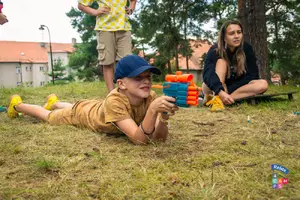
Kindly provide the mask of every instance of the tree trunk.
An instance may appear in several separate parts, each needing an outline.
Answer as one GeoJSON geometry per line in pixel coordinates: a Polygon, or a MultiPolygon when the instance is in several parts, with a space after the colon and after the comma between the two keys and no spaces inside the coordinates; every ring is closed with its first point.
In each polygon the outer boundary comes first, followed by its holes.
{"type": "Polygon", "coordinates": [[[179,71],[179,64],[178,51],[178,45],[177,43],[175,50],[175,61],[176,71],[179,71]]]}
{"type": "Polygon", "coordinates": [[[189,45],[189,41],[187,39],[187,14],[185,13],[184,29],[184,38],[186,43],[185,46],[186,62],[187,73],[189,73],[189,64],[188,62],[189,58],[189,54],[188,50],[189,46],[187,45],[189,45]]]}
{"type": "Polygon", "coordinates": [[[265,4],[264,0],[249,0],[249,24],[250,44],[252,45],[256,55],[257,60],[257,64],[259,68],[260,77],[269,81],[270,83],[270,72],[268,64],[268,60],[267,39],[266,18],[265,13],[265,4]]]}
{"type": "Polygon", "coordinates": [[[186,57],[186,61],[187,73],[189,73],[189,62],[188,64],[189,57],[187,53],[186,57]]]}
{"type": "Polygon", "coordinates": [[[144,42],[142,42],[142,48],[143,56],[145,59],[145,53],[144,42]]]}
{"type": "Polygon", "coordinates": [[[171,61],[169,59],[167,65],[168,70],[168,74],[171,74],[172,73],[171,66],[171,61]]]}
{"type": "Polygon", "coordinates": [[[248,0],[238,0],[238,17],[240,21],[243,26],[244,41],[249,42],[250,40],[248,25],[248,9],[246,3],[247,5],[246,1],[248,0]]]}

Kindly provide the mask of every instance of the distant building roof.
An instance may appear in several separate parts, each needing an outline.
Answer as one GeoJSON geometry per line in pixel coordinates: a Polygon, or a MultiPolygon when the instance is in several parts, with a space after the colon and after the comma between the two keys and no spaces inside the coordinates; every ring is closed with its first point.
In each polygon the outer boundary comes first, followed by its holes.
{"type": "MultiPolygon", "coordinates": [[[[201,69],[201,65],[200,61],[203,54],[208,52],[209,48],[210,50],[211,45],[208,41],[198,40],[190,40],[190,46],[193,51],[191,58],[190,56],[188,61],[189,69],[192,70],[199,70],[201,69]]],[[[186,57],[179,55],[179,68],[182,69],[187,69],[186,61],[186,57]]]]}
{"type": "MultiPolygon", "coordinates": [[[[50,52],[48,43],[32,42],[28,42],[8,41],[0,41],[0,63],[3,62],[10,62],[33,63],[47,63],[48,61],[48,52],[50,52]]],[[[70,43],[52,43],[52,52],[54,53],[65,52],[70,53],[74,51],[73,45],[70,43]]]]}

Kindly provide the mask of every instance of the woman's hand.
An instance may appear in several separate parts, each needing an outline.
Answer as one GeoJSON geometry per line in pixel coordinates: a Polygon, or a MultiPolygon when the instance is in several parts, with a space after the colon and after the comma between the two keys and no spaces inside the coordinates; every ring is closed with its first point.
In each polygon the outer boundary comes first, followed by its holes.
{"type": "Polygon", "coordinates": [[[225,105],[229,105],[234,103],[235,102],[233,98],[230,96],[232,95],[230,95],[222,90],[221,90],[218,95],[219,95],[222,101],[225,105]]]}

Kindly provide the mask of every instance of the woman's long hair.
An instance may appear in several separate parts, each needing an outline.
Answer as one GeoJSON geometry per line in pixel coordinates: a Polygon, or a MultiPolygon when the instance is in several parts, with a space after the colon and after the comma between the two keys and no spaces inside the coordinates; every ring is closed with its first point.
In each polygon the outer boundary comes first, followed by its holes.
{"type": "MultiPolygon", "coordinates": [[[[227,78],[229,78],[231,73],[230,70],[230,62],[226,53],[227,45],[225,42],[225,36],[227,27],[232,24],[239,25],[241,28],[242,34],[243,32],[243,28],[241,24],[238,20],[228,20],[230,21],[226,21],[222,26],[220,32],[219,30],[217,49],[216,48],[217,53],[222,59],[226,60],[227,64],[227,78]]],[[[242,74],[247,71],[245,70],[246,58],[243,48],[244,39],[243,36],[241,42],[240,46],[238,46],[233,57],[233,62],[232,64],[236,66],[236,71],[238,76],[242,75],[242,74]]]]}

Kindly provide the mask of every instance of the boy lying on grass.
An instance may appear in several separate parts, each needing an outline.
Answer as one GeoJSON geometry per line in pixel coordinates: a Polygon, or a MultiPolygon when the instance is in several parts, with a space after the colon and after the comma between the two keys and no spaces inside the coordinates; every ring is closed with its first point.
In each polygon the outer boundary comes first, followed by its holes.
{"type": "Polygon", "coordinates": [[[178,108],[175,104],[176,99],[166,96],[156,97],[155,91],[151,91],[152,82],[151,77],[152,73],[159,75],[161,73],[158,68],[151,66],[141,57],[134,55],[128,55],[120,60],[117,65],[114,75],[114,81],[119,86],[109,93],[107,97],[103,101],[93,100],[82,100],[78,101],[73,104],[64,102],[60,102],[55,94],[50,94],[44,107],[33,105],[23,103],[20,95],[14,95],[10,97],[10,102],[7,115],[11,118],[16,118],[20,112],[41,120],[46,121],[53,125],[69,124],[78,127],[86,127],[96,132],[115,133],[125,133],[134,144],[145,144],[152,140],[160,140],[165,141],[168,134],[167,120],[169,119],[169,115],[174,115],[178,108]]]}

